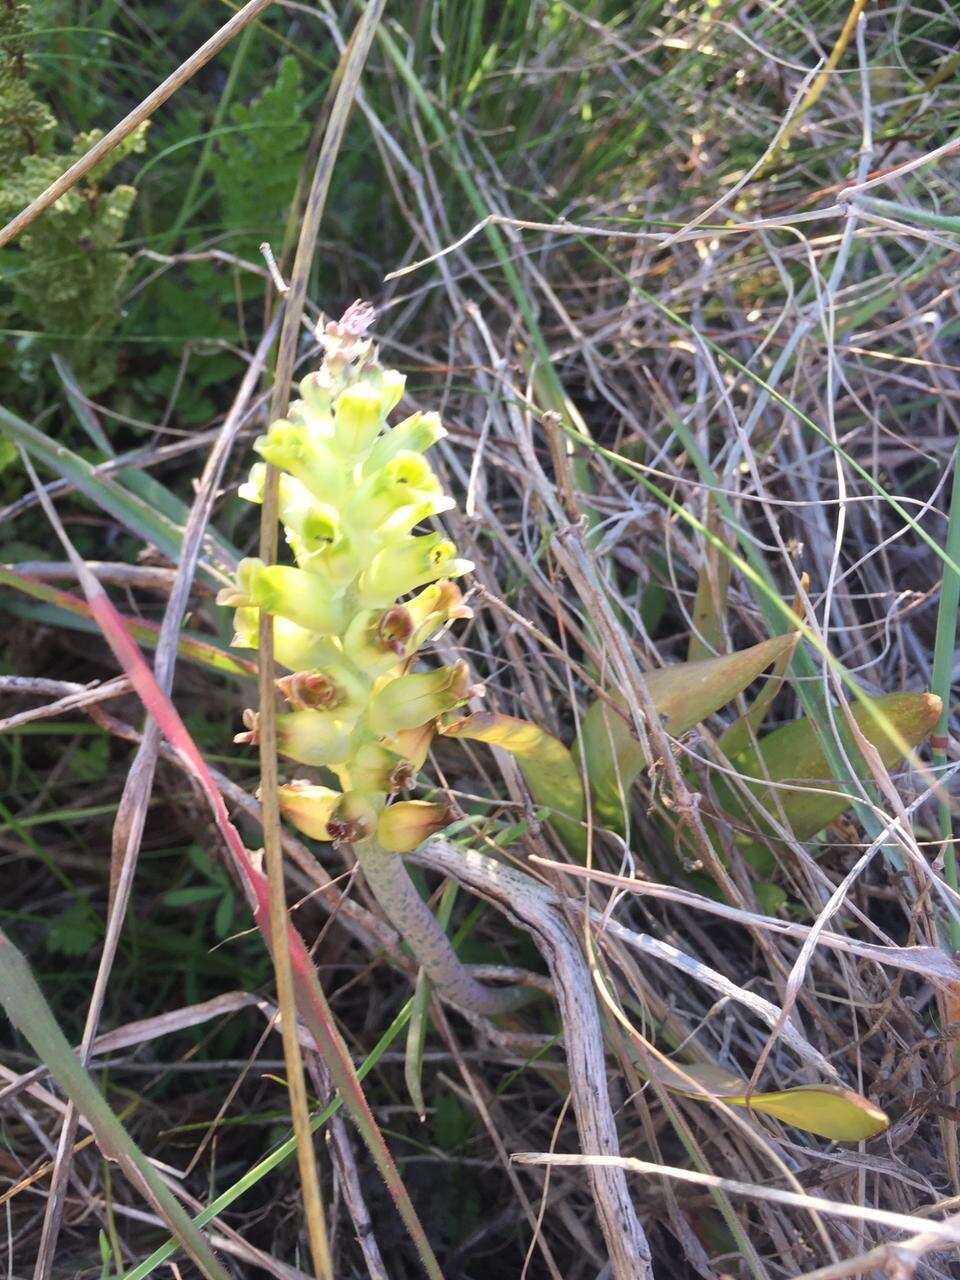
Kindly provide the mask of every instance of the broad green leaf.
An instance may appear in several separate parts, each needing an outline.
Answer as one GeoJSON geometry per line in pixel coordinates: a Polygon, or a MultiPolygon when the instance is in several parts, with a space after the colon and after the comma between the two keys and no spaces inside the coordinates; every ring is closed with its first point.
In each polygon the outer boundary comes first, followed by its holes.
{"type": "MultiPolygon", "coordinates": [[[[809,839],[845,812],[852,802],[837,786],[814,727],[806,716],[765,736],[756,747],[737,754],[731,761],[740,775],[782,784],[773,788],[760,781],[746,783],[765,810],[779,818],[781,809],[797,840],[809,839]]],[[[852,710],[854,719],[866,739],[875,746],[886,768],[894,767],[903,757],[903,745],[914,748],[924,741],[938,723],[942,700],[930,693],[907,693],[888,694],[873,700],[871,706],[859,705],[852,710]]],[[[749,804],[721,777],[714,786],[721,810],[735,820],[744,817],[748,823],[757,823],[758,810],[749,804]]],[[[835,714],[839,732],[845,733],[844,717],[839,711],[835,714]]]]}
{"type": "MultiPolygon", "coordinates": [[[[798,637],[787,633],[735,653],[697,662],[681,664],[646,673],[645,679],[655,708],[664,719],[667,731],[678,737],[737,696],[771,664],[792,651],[798,637]]],[[[625,718],[600,699],[589,707],[582,724],[583,749],[597,817],[604,826],[623,834],[629,791],[644,765],[642,750],[625,718]]]]}
{"type": "MultiPolygon", "coordinates": [[[[731,756],[748,747],[761,727],[772,704],[782,687],[793,658],[793,648],[787,648],[776,660],[771,671],[745,713],[737,718],[721,735],[718,746],[726,755],[731,756]]],[[[802,594],[798,593],[793,606],[798,622],[803,615],[802,594]]],[[[809,587],[810,577],[805,571],[800,578],[801,592],[805,593],[809,587]]]]}
{"type": "MultiPolygon", "coordinates": [[[[724,646],[723,619],[726,608],[731,570],[731,561],[714,542],[706,542],[703,549],[703,557],[698,575],[692,618],[693,624],[688,645],[687,662],[701,661],[722,653],[724,646]]],[[[721,536],[721,524],[711,498],[707,514],[706,526],[715,536],[721,536]]]]}
{"type": "Polygon", "coordinates": [[[551,811],[550,820],[572,853],[582,859],[586,852],[586,834],[583,824],[585,805],[580,773],[569,749],[560,741],[533,723],[515,717],[480,711],[440,728],[440,732],[446,736],[480,741],[504,749],[516,757],[534,800],[551,811]]]}
{"type": "Polygon", "coordinates": [[[30,1044],[40,1060],[91,1127],[102,1151],[115,1159],[161,1215],[203,1275],[211,1280],[228,1280],[227,1272],[216,1258],[205,1238],[116,1117],[86,1069],[77,1058],[54,1017],[24,957],[0,931],[0,999],[10,1020],[30,1044]]]}
{"type": "Polygon", "coordinates": [[[751,735],[756,733],[763,723],[777,695],[782,688],[793,657],[793,646],[786,648],[776,660],[761,688],[745,713],[736,719],[722,734],[717,745],[727,755],[746,749],[753,740],[751,735]]]}
{"type": "Polygon", "coordinates": [[[691,1077],[724,1103],[769,1115],[795,1127],[835,1141],[855,1142],[869,1139],[885,1131],[890,1125],[885,1113],[856,1092],[839,1086],[827,1085],[804,1086],[780,1091],[747,1093],[747,1081],[707,1064],[680,1065],[676,1072],[661,1062],[657,1068],[657,1078],[665,1087],[709,1105],[710,1101],[684,1081],[683,1076],[691,1077]]]}

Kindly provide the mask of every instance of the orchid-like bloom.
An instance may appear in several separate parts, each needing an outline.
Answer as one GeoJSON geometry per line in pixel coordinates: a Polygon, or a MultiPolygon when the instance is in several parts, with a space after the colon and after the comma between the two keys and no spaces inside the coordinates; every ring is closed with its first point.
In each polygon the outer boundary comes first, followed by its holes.
{"type": "MultiPolygon", "coordinates": [[[[219,602],[236,608],[234,644],[256,648],[260,612],[273,616],[276,660],[292,672],[276,682],[291,710],[277,718],[279,751],[291,760],[332,771],[342,789],[297,782],[280,787],[280,805],[285,818],[313,839],[351,842],[373,838],[385,849],[404,853],[448,822],[446,807],[410,801],[389,805],[393,796],[411,785],[425,758],[438,719],[475,694],[464,664],[416,670],[421,646],[452,620],[470,615],[453,580],[473,568],[442,533],[417,527],[453,506],[424,454],[445,432],[435,414],[417,413],[391,426],[387,420],[404,395],[404,376],[381,367],[364,331],[365,317],[328,326],[318,335],[326,351],[322,366],[300,383],[301,398],[253,444],[262,461],[254,465],[239,495],[254,503],[262,502],[267,462],[279,470],[279,512],[293,564],[266,565],[254,557],[241,562],[234,585],[220,593],[219,602]]],[[[248,711],[238,741],[256,742],[256,716],[248,711]]]]}

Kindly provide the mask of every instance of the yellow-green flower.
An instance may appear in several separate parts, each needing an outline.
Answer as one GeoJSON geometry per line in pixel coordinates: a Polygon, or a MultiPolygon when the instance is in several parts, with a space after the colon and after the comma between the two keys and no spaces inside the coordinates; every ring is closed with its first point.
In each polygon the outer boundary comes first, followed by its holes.
{"type": "MultiPolygon", "coordinates": [[[[279,515],[295,564],[271,564],[250,557],[240,564],[235,581],[218,599],[236,608],[234,644],[257,647],[261,612],[273,618],[275,659],[290,672],[276,682],[290,709],[277,720],[278,750],[289,760],[334,772],[343,791],[302,781],[281,788],[281,808],[290,821],[316,840],[373,838],[384,813],[385,831],[436,828],[443,808],[405,801],[387,806],[388,798],[412,785],[425,760],[438,717],[458,707],[474,693],[464,664],[417,671],[420,648],[450,621],[471,615],[453,579],[472,568],[443,533],[424,525],[453,505],[424,454],[446,434],[436,413],[413,413],[391,428],[387,419],[404,395],[404,376],[377,365],[358,312],[357,332],[345,321],[323,330],[324,364],[300,383],[301,398],[254,443],[259,458],[239,492],[249,502],[262,503],[268,464],[279,469],[279,515]]],[[[256,741],[257,717],[250,711],[241,741],[256,741]]],[[[390,837],[404,846],[413,836],[390,837]]]]}

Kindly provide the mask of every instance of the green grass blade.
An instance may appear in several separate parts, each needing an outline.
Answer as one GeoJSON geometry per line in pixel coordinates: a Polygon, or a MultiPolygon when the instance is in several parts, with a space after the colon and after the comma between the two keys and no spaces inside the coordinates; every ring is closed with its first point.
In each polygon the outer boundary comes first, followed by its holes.
{"type": "MultiPolygon", "coordinates": [[[[294,1156],[296,1152],[296,1138],[292,1135],[273,1152],[249,1170],[193,1219],[194,1225],[200,1227],[210,1222],[269,1174],[294,1156]]],[[[412,998],[402,1008],[361,1065],[357,1069],[357,1079],[362,1082],[409,1022],[413,1005],[412,998]]],[[[171,1238],[130,1271],[123,1275],[119,1280],[145,1280],[176,1251],[177,1243],[171,1238]]],[[[316,1133],[343,1105],[343,1099],[338,1094],[326,1108],[310,1120],[311,1133],[316,1133]]]]}
{"type": "Polygon", "coordinates": [[[228,1273],[216,1258],[205,1238],[115,1116],[89,1074],[77,1058],[54,1017],[22,953],[0,931],[0,999],[11,1022],[25,1037],[53,1077],[91,1126],[102,1152],[117,1160],[127,1175],[143,1192],[174,1233],[179,1243],[208,1280],[229,1280],[228,1273]]]}
{"type": "MultiPolygon", "coordinates": [[[[89,629],[99,633],[100,628],[94,623],[89,605],[81,598],[41,581],[19,573],[12,567],[0,565],[0,586],[5,586],[62,611],[68,618],[77,617],[90,623],[89,629]]],[[[184,659],[224,674],[246,678],[256,678],[256,663],[232,656],[214,644],[185,632],[178,641],[178,652],[184,659]]],[[[152,623],[122,615],[126,628],[134,638],[151,648],[156,647],[159,639],[159,627],[152,623]]]]}
{"type": "MultiPolygon", "coordinates": [[[[56,444],[43,433],[5,408],[0,407],[0,430],[46,468],[67,481],[99,508],[115,518],[134,534],[153,545],[175,562],[179,559],[183,527],[157,509],[157,504],[134,494],[118,480],[117,475],[99,475],[93,465],[61,444],[56,444]]],[[[227,579],[202,566],[201,570],[210,585],[220,588],[227,579]]]]}
{"type": "MultiPolygon", "coordinates": [[[[953,568],[945,565],[937,617],[932,679],[933,693],[941,699],[941,713],[932,739],[934,767],[941,771],[947,766],[948,728],[951,711],[953,665],[955,660],[958,613],[960,606],[960,577],[953,568]]],[[[944,794],[939,798],[938,807],[939,836],[943,843],[945,880],[955,893],[958,888],[958,874],[956,848],[953,839],[953,814],[949,797],[944,794]]],[[[954,469],[946,544],[947,556],[954,562],[960,561],[960,445],[954,453],[954,469]]],[[[952,912],[949,917],[948,930],[951,949],[960,954],[960,922],[952,912]]]]}

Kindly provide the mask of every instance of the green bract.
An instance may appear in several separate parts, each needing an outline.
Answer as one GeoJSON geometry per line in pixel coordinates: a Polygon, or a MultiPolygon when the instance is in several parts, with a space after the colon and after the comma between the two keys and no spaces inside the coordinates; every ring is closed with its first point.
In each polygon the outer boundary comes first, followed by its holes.
{"type": "MultiPolygon", "coordinates": [[[[255,649],[261,611],[274,617],[275,659],[292,673],[276,682],[291,710],[277,718],[279,751],[292,761],[333,771],[342,791],[299,781],[280,788],[281,809],[288,820],[314,839],[357,841],[375,835],[385,848],[404,852],[442,824],[443,807],[409,802],[386,809],[390,796],[410,785],[424,759],[439,717],[463,704],[472,692],[465,664],[414,671],[421,645],[451,620],[470,615],[452,579],[473,568],[441,532],[413,532],[424,521],[452,507],[424,454],[445,433],[436,415],[417,413],[390,427],[387,418],[403,396],[404,376],[379,366],[369,342],[342,326],[328,326],[320,336],[327,352],[321,368],[300,383],[301,398],[253,446],[262,459],[238,492],[250,502],[262,503],[267,463],[279,468],[279,513],[294,564],[268,565],[253,557],[240,563],[234,585],[220,592],[219,603],[236,607],[234,645],[255,649]]],[[[249,711],[239,741],[257,741],[257,716],[249,711]]]]}

